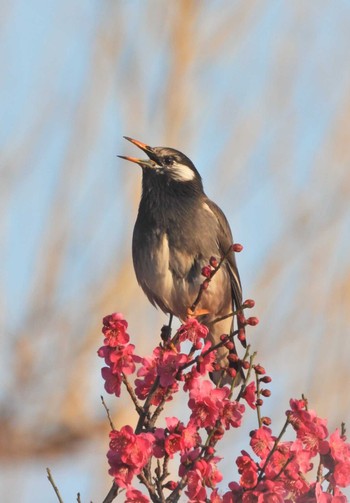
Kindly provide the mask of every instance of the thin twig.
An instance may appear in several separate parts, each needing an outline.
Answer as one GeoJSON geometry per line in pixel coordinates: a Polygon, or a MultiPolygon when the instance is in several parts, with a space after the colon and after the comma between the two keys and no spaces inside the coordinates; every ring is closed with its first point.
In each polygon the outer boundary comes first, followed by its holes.
{"type": "MultiPolygon", "coordinates": [[[[253,361],[256,356],[257,353],[255,351],[250,357],[250,363],[247,374],[245,378],[245,380],[241,387],[240,391],[236,399],[236,401],[239,401],[241,399],[244,392],[247,386],[246,384],[249,380],[251,374],[253,361]]],[[[250,345],[248,345],[246,349],[246,352],[244,356],[243,361],[245,360],[249,353],[250,347],[250,345]]]]}
{"type": "Polygon", "coordinates": [[[149,422],[149,426],[152,427],[153,427],[160,414],[164,408],[167,398],[171,395],[171,391],[169,388],[168,390],[165,394],[162,400],[158,405],[151,418],[149,422]]]}
{"type": "Polygon", "coordinates": [[[122,380],[129,394],[129,395],[133,402],[135,406],[136,410],[139,415],[141,415],[143,411],[143,409],[140,405],[134,392],[125,374],[123,372],[122,376],[122,380]]]}
{"type": "Polygon", "coordinates": [[[258,483],[262,480],[266,467],[271,458],[273,454],[276,450],[278,445],[288,426],[290,422],[288,416],[286,420],[286,421],[279,435],[276,439],[273,446],[266,459],[262,468],[261,469],[258,479],[258,483]]]}
{"type": "Polygon", "coordinates": [[[51,472],[49,468],[46,468],[47,473],[47,477],[56,494],[57,498],[60,503],[63,503],[63,500],[58,489],[58,488],[55,483],[52,476],[51,472]]]}
{"type": "MultiPolygon", "coordinates": [[[[249,369],[246,377],[244,374],[242,367],[241,368],[242,372],[237,372],[237,373],[231,384],[230,392],[228,397],[230,401],[231,399],[238,379],[243,373],[243,378],[244,380],[239,393],[236,399],[238,402],[246,386],[246,383],[250,375],[249,369]]],[[[245,351],[245,353],[241,361],[245,361],[248,358],[250,349],[250,345],[248,345],[245,351]]]]}
{"type": "Polygon", "coordinates": [[[154,484],[151,483],[142,471],[138,476],[138,478],[142,484],[144,484],[148,491],[153,502],[154,501],[156,503],[159,501],[157,496],[154,484]]]}
{"type": "Polygon", "coordinates": [[[184,370],[190,366],[198,362],[199,357],[204,357],[208,355],[208,354],[225,345],[228,341],[228,340],[232,340],[233,336],[238,334],[237,330],[233,332],[232,333],[226,341],[220,341],[220,342],[213,346],[212,346],[189,362],[186,363],[179,367],[179,371],[183,371],[184,370]]]}
{"type": "Polygon", "coordinates": [[[116,430],[115,429],[113,422],[111,418],[109,409],[108,408],[105,403],[103,396],[101,394],[101,400],[102,404],[105,409],[110,426],[112,430],[116,430]]]}
{"type": "Polygon", "coordinates": [[[212,271],[209,278],[205,279],[201,285],[197,296],[190,309],[194,312],[200,301],[204,291],[207,289],[207,286],[205,287],[204,288],[203,283],[207,283],[205,284],[208,285],[212,279],[221,267],[223,263],[231,252],[232,252],[232,246],[231,244],[229,248],[227,251],[220,260],[218,264],[212,271]]]}
{"type": "Polygon", "coordinates": [[[160,380],[159,376],[157,376],[153,384],[145,402],[142,408],[142,411],[139,418],[135,431],[136,434],[139,434],[142,430],[144,423],[145,419],[149,416],[149,410],[151,406],[151,401],[155,392],[157,389],[159,385],[160,380]]]}
{"type": "Polygon", "coordinates": [[[285,470],[289,463],[292,461],[293,457],[294,456],[290,456],[284,464],[278,473],[274,478],[273,476],[273,480],[278,480],[278,479],[282,474],[285,470]]]}
{"type": "MultiPolygon", "coordinates": [[[[257,372],[255,372],[256,384],[256,390],[257,398],[260,398],[260,380],[257,372]]],[[[262,426],[261,415],[261,406],[257,404],[256,406],[257,416],[259,428],[262,426]]]]}

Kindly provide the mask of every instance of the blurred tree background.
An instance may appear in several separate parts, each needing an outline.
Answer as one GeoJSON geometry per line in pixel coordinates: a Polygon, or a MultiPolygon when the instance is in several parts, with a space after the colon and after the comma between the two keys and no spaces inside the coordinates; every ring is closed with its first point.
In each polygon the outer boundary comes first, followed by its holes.
{"type": "MultiPolygon", "coordinates": [[[[246,247],[238,259],[245,295],[255,299],[261,324],[250,332],[251,343],[273,379],[272,394],[263,411],[280,425],[289,399],[305,393],[313,407],[335,428],[342,420],[349,421],[350,231],[350,70],[348,59],[350,40],[350,5],[345,0],[311,2],[195,0],[80,0],[73,2],[15,0],[1,3],[1,127],[1,324],[0,495],[3,502],[45,503],[57,500],[45,477],[45,466],[50,466],[65,501],[74,501],[79,490],[83,501],[101,501],[110,487],[106,459],[108,424],[99,398],[103,387],[96,350],[103,341],[99,331],[103,315],[121,310],[129,321],[131,335],[139,353],[149,354],[166,319],[150,305],[136,284],[131,261],[131,237],[140,193],[141,171],[117,158],[116,154],[136,155],[133,147],[121,138],[125,134],[152,145],[172,146],[188,154],[202,174],[207,194],[223,208],[231,224],[235,239],[246,247]]],[[[118,427],[133,416],[128,403],[107,398],[118,427]]],[[[221,466],[227,478],[233,471],[232,461],[224,459],[221,466]]]]}

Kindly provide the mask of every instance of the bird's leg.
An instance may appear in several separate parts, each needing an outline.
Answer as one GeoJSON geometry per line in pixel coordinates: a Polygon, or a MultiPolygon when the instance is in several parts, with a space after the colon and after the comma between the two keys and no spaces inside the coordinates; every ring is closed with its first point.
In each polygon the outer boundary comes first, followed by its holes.
{"type": "Polygon", "coordinates": [[[161,330],[161,337],[164,342],[168,341],[171,337],[171,327],[173,318],[173,314],[171,312],[169,316],[169,321],[168,325],[163,325],[162,329],[161,330]]]}

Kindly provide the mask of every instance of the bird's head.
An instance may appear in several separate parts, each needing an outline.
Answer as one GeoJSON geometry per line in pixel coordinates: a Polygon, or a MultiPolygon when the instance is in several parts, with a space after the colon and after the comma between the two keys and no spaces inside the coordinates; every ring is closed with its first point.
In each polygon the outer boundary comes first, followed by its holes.
{"type": "Polygon", "coordinates": [[[171,182],[186,183],[202,184],[200,175],[191,160],[185,155],[176,149],[165,147],[151,147],[137,140],[128,137],[124,137],[146,153],[149,159],[142,159],[126,156],[117,156],[135,163],[141,166],[144,171],[156,176],[162,176],[166,178],[166,180],[171,182]]]}

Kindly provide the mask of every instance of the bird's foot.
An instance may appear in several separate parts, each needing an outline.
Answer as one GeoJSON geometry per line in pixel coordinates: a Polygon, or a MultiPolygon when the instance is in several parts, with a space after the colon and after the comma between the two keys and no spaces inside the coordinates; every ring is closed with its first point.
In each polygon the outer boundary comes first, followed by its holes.
{"type": "Polygon", "coordinates": [[[171,336],[171,332],[172,332],[171,326],[167,325],[163,325],[161,329],[161,339],[165,342],[169,340],[170,340],[171,336]]]}
{"type": "Polygon", "coordinates": [[[194,310],[191,308],[187,308],[186,317],[187,319],[196,318],[200,316],[206,315],[209,314],[209,310],[196,307],[194,310]]]}

